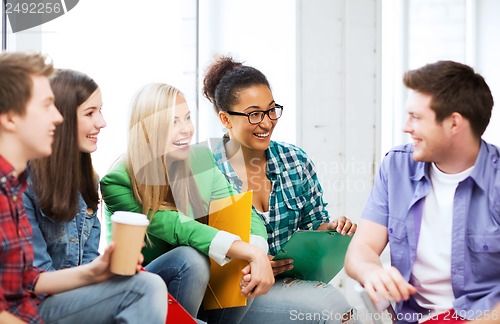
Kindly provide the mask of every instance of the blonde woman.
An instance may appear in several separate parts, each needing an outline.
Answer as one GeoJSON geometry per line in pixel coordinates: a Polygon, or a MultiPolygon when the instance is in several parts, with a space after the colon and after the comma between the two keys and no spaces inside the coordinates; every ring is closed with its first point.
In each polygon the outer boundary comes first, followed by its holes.
{"type": "Polygon", "coordinates": [[[132,100],[127,153],[101,181],[102,193],[106,206],[105,212],[108,217],[115,211],[122,210],[146,213],[149,218],[148,238],[144,252],[146,269],[160,275],[169,285],[169,291],[194,318],[202,301],[209,277],[209,264],[207,256],[222,265],[234,258],[247,260],[250,282],[240,291],[251,298],[267,292],[274,282],[273,272],[267,256],[266,229],[257,214],[252,214],[252,227],[251,244],[245,243],[233,234],[218,230],[205,224],[210,201],[234,194],[233,190],[215,165],[210,149],[190,145],[194,130],[189,110],[184,97],[177,89],[167,84],[153,83],[141,88],[132,100]]]}

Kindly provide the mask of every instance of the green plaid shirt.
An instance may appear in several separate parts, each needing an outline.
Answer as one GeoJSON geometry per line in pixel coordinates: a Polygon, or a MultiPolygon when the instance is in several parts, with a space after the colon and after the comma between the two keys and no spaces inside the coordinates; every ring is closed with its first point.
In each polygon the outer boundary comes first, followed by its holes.
{"type": "MultiPolygon", "coordinates": [[[[322,198],[323,193],[313,163],[302,149],[290,144],[271,141],[270,146],[266,151],[267,159],[267,176],[273,184],[269,200],[269,220],[262,216],[260,212],[254,209],[264,221],[268,234],[269,254],[275,255],[288,240],[295,231],[299,229],[307,230],[316,229],[321,224],[329,221],[329,217],[325,203],[322,198]]],[[[237,192],[242,192],[242,182],[227,159],[222,140],[215,145],[211,145],[214,149],[214,153],[216,164],[237,192]]]]}

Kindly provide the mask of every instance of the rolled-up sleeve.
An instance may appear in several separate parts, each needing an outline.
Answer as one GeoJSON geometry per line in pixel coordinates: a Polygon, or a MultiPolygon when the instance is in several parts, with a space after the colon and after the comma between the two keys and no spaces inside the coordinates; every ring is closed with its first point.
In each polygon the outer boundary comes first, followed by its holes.
{"type": "Polygon", "coordinates": [[[234,241],[241,240],[239,236],[223,231],[219,231],[215,236],[211,242],[208,255],[212,259],[218,264],[222,266],[227,263],[231,261],[231,258],[227,257],[227,254],[231,246],[234,241]]]}

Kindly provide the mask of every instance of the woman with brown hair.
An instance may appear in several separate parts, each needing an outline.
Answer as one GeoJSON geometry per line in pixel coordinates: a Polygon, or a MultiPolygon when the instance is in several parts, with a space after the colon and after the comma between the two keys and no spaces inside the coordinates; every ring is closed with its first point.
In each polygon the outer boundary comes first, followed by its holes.
{"type": "Polygon", "coordinates": [[[25,208],[32,224],[34,234],[35,260],[34,265],[49,271],[88,263],[99,255],[98,251],[101,228],[97,213],[99,201],[98,186],[98,177],[92,165],[91,153],[97,149],[98,133],[107,125],[101,112],[102,98],[100,89],[95,81],[84,73],[72,70],[59,70],[50,80],[55,97],[55,104],[65,119],[56,131],[53,146],[53,154],[49,157],[32,161],[29,167],[29,187],[24,196],[25,208]]]}
{"type": "MultiPolygon", "coordinates": [[[[70,268],[79,268],[99,259],[99,246],[101,227],[96,213],[99,201],[98,188],[98,178],[92,166],[90,154],[97,149],[97,138],[100,130],[107,125],[101,113],[102,98],[100,89],[94,80],[85,74],[77,71],[64,69],[58,71],[49,80],[55,99],[54,104],[64,118],[63,123],[55,130],[52,155],[31,161],[28,170],[28,190],[23,194],[24,206],[32,228],[34,257],[33,266],[49,272],[70,268]]],[[[164,283],[158,276],[144,271],[130,277],[114,276],[100,283],[78,289],[78,301],[67,305],[75,296],[67,293],[55,295],[42,304],[41,312],[50,314],[51,320],[63,323],[86,322],[90,323],[115,322],[140,323],[164,323],[166,311],[166,291],[164,283]],[[59,313],[64,315],[57,319],[59,313]]]]}

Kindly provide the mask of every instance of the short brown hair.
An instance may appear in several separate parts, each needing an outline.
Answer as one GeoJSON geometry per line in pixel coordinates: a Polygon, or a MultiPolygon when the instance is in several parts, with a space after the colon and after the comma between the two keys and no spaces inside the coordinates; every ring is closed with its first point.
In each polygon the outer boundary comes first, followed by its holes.
{"type": "Polygon", "coordinates": [[[53,66],[51,62],[47,63],[47,57],[39,53],[8,52],[0,53],[0,115],[14,110],[19,116],[24,114],[26,110],[26,105],[31,98],[33,85],[32,76],[44,76],[49,77],[53,72],[53,66]]]}
{"type": "Polygon", "coordinates": [[[469,120],[473,133],[480,139],[490,121],[493,105],[493,98],[490,90],[483,77],[468,66],[463,64],[451,61],[439,61],[432,64],[428,64],[420,68],[406,72],[403,78],[404,84],[409,88],[418,92],[431,96],[430,108],[436,113],[436,122],[440,122],[455,112],[459,113],[469,120]]]}

